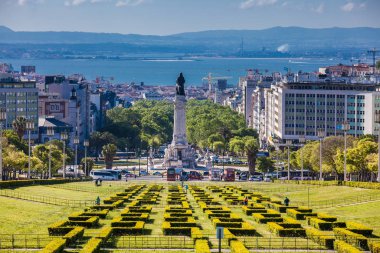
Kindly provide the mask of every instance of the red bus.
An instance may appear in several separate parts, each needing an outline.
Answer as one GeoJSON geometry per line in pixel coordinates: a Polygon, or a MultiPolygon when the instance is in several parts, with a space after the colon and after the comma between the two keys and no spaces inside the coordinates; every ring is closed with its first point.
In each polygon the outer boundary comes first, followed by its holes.
{"type": "Polygon", "coordinates": [[[175,168],[168,168],[167,171],[167,181],[176,181],[176,172],[175,168]]]}
{"type": "Polygon", "coordinates": [[[235,170],[231,168],[228,168],[224,169],[222,176],[222,180],[225,181],[235,181],[235,170]]]}

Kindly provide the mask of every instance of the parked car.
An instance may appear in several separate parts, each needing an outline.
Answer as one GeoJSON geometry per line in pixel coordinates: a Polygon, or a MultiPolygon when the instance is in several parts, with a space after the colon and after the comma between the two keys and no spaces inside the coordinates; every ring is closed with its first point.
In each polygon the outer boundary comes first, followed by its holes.
{"type": "Polygon", "coordinates": [[[249,181],[254,181],[258,182],[262,181],[262,178],[260,177],[255,176],[251,176],[249,179],[249,181]]]}
{"type": "Polygon", "coordinates": [[[140,174],[142,176],[146,176],[150,174],[145,171],[141,171],[140,174]]]}
{"type": "Polygon", "coordinates": [[[262,181],[267,182],[271,182],[272,181],[271,177],[264,177],[264,180],[262,181]]]}
{"type": "Polygon", "coordinates": [[[164,175],[160,172],[157,171],[152,174],[152,175],[156,176],[160,176],[164,175]]]}

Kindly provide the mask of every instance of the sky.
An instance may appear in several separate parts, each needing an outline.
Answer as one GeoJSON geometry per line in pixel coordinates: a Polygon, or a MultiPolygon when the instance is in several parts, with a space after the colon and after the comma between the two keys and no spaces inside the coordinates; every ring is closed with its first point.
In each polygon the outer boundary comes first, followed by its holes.
{"type": "Polygon", "coordinates": [[[0,25],[6,26],[16,31],[77,31],[134,34],[166,35],[185,32],[226,29],[263,29],[278,26],[297,26],[313,28],[338,27],[380,27],[380,0],[0,0],[0,25]]]}

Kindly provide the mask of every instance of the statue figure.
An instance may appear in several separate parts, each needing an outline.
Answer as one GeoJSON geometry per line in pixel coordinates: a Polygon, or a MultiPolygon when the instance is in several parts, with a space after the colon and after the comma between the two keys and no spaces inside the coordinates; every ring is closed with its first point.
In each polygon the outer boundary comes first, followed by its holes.
{"type": "Polygon", "coordinates": [[[176,86],[176,93],[177,95],[181,95],[185,96],[185,90],[184,88],[185,80],[183,76],[182,71],[177,79],[176,86]]]}

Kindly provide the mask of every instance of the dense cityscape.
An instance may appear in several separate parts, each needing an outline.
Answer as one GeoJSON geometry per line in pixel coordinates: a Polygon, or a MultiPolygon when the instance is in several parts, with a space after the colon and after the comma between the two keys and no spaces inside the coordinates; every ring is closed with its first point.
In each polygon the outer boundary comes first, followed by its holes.
{"type": "Polygon", "coordinates": [[[295,1],[291,0],[245,0],[169,1],[161,0],[3,0],[0,6],[0,252],[83,253],[118,252],[196,253],[227,252],[236,253],[273,252],[380,253],[380,248],[380,27],[378,21],[380,3],[376,0],[295,1]]]}

